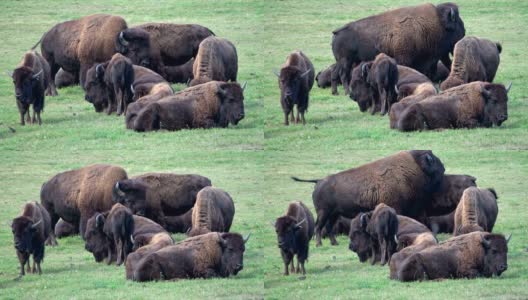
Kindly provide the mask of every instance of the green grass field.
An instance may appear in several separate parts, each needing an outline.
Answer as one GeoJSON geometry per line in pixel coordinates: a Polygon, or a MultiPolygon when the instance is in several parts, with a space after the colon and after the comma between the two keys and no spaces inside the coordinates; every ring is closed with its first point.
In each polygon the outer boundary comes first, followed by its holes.
{"type": "MultiPolygon", "coordinates": [[[[235,43],[239,57],[239,81],[249,81],[245,94],[246,117],[238,126],[225,129],[195,130],[141,134],[125,130],[123,118],[95,113],[79,86],[59,90],[59,97],[47,97],[42,126],[20,126],[11,79],[0,73],[0,240],[0,299],[131,299],[156,298],[211,299],[282,299],[287,297],[297,299],[454,299],[481,298],[528,299],[528,213],[526,209],[528,169],[528,81],[528,61],[524,57],[528,49],[528,1],[492,1],[458,0],[467,35],[485,37],[502,43],[501,63],[495,82],[513,82],[509,103],[509,119],[499,128],[413,133],[402,133],[388,129],[388,119],[360,113],[357,105],[344,95],[332,96],[329,90],[313,88],[306,126],[283,127],[276,76],[271,71],[279,68],[290,51],[301,48],[313,62],[318,71],[334,62],[330,46],[332,30],[350,21],[404,5],[414,5],[422,2],[397,0],[345,1],[139,1],[65,1],[53,0],[44,2],[4,0],[0,2],[0,70],[13,70],[25,52],[54,24],[93,13],[109,13],[123,16],[130,26],[152,21],[201,24],[235,43]],[[318,178],[372,161],[398,151],[409,149],[431,149],[444,162],[446,173],[474,175],[480,187],[494,187],[499,195],[499,215],[494,231],[514,235],[509,245],[508,269],[500,278],[404,283],[388,280],[388,268],[359,263],[355,254],[348,250],[348,238],[340,237],[338,246],[330,246],[327,239],[319,249],[312,240],[306,278],[281,275],[283,267],[271,222],[284,213],[289,201],[302,200],[313,210],[311,195],[314,185],[293,182],[289,177],[318,178]],[[237,208],[232,231],[253,234],[247,246],[244,270],[235,278],[151,283],[136,283],[124,280],[124,268],[95,263],[79,236],[60,240],[58,247],[47,247],[42,276],[29,275],[17,282],[18,265],[9,224],[19,213],[25,201],[38,200],[41,184],[58,172],[95,163],[109,163],[123,166],[130,176],[152,171],[196,173],[209,177],[215,186],[225,189],[233,196],[237,208]]],[[[184,239],[184,235],[174,235],[176,240],[184,239]]]]}

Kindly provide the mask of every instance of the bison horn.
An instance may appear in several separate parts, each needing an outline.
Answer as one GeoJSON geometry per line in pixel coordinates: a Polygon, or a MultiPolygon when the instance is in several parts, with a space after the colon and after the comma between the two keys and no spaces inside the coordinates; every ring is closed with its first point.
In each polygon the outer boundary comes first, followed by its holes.
{"type": "Polygon", "coordinates": [[[451,8],[450,11],[450,20],[453,22],[455,22],[455,13],[453,8],[451,8]]]}
{"type": "Polygon", "coordinates": [[[296,227],[300,228],[303,223],[306,222],[306,218],[303,218],[301,221],[296,224],[295,223],[295,227],[296,227]]]}
{"type": "Polygon", "coordinates": [[[508,244],[512,236],[512,234],[510,234],[507,238],[506,240],[507,244],[508,244]]]}
{"type": "Polygon", "coordinates": [[[366,227],[368,221],[367,216],[366,214],[361,214],[360,219],[361,227],[364,227],[362,228],[366,227]]]}
{"type": "Polygon", "coordinates": [[[510,91],[512,84],[512,83],[511,81],[506,89],[506,93],[508,93],[510,91]]]}
{"type": "Polygon", "coordinates": [[[399,241],[398,242],[398,238],[397,235],[394,235],[394,240],[396,243],[397,245],[399,241]]]}
{"type": "Polygon", "coordinates": [[[394,85],[395,90],[396,94],[399,94],[399,90],[397,85],[394,85]]]}
{"type": "Polygon", "coordinates": [[[247,85],[247,81],[245,81],[242,86],[242,90],[244,91],[247,85]]]}
{"type": "Polygon", "coordinates": [[[280,77],[280,74],[275,70],[273,70],[273,73],[278,77],[280,77]]]}
{"type": "Polygon", "coordinates": [[[133,245],[135,242],[133,235],[131,233],[130,238],[131,241],[133,245]]]}
{"type": "Polygon", "coordinates": [[[35,228],[42,222],[42,219],[39,220],[39,221],[35,223],[30,227],[35,228]]]}
{"type": "Polygon", "coordinates": [[[310,74],[311,69],[308,69],[308,70],[301,74],[300,77],[303,78],[307,75],[308,75],[309,72],[310,74]]]}
{"type": "Polygon", "coordinates": [[[132,83],[130,86],[130,89],[133,95],[135,94],[135,91],[132,83]]]}
{"type": "Polygon", "coordinates": [[[101,81],[104,74],[105,70],[102,64],[97,64],[96,69],[96,73],[97,79],[98,77],[101,81]]]}
{"type": "Polygon", "coordinates": [[[119,182],[116,182],[115,189],[116,187],[117,193],[119,196],[123,196],[126,194],[120,189],[119,182]]]}
{"type": "Polygon", "coordinates": [[[249,235],[245,235],[247,236],[243,238],[244,242],[244,244],[247,243],[247,242],[249,239],[251,235],[251,233],[247,234],[249,235]]]}
{"type": "Polygon", "coordinates": [[[186,86],[190,87],[189,86],[191,81],[191,77],[190,79],[189,77],[186,83],[186,86]]]}
{"type": "Polygon", "coordinates": [[[36,79],[37,78],[38,78],[43,71],[42,68],[40,71],[32,76],[32,78],[36,79]]]}
{"type": "Polygon", "coordinates": [[[121,31],[119,35],[119,42],[124,46],[128,46],[129,42],[124,38],[123,31],[121,31]]]}
{"type": "Polygon", "coordinates": [[[361,65],[361,74],[363,78],[366,78],[368,75],[368,69],[367,69],[368,67],[366,63],[365,63],[361,65]]]}

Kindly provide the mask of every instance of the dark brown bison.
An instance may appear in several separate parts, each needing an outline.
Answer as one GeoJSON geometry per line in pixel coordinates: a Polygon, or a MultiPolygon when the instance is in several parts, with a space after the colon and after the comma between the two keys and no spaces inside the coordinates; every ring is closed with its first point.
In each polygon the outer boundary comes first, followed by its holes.
{"type": "Polygon", "coordinates": [[[436,89],[432,83],[422,83],[417,86],[412,94],[402,99],[398,102],[393,104],[389,115],[390,121],[390,128],[392,129],[396,128],[399,120],[402,114],[406,108],[427,98],[436,95],[437,93],[436,89]]]}
{"type": "Polygon", "coordinates": [[[219,233],[213,232],[206,234],[189,238],[172,246],[165,247],[155,252],[148,255],[139,263],[134,273],[133,280],[138,281],[166,280],[184,278],[198,278],[227,277],[238,274],[243,268],[243,256],[245,249],[245,244],[250,236],[243,238],[239,233],[219,233]]]}
{"type": "Polygon", "coordinates": [[[432,280],[446,278],[467,278],[500,276],[507,268],[507,255],[508,249],[507,244],[509,240],[502,235],[479,232],[474,232],[458,236],[437,245],[431,246],[409,256],[401,265],[397,272],[396,278],[401,281],[432,280]]]}
{"type": "Polygon", "coordinates": [[[174,244],[173,240],[169,233],[164,231],[164,232],[157,233],[152,236],[147,244],[144,245],[128,255],[126,263],[126,279],[132,280],[136,269],[139,264],[143,258],[150,254],[155,252],[165,247],[170,246],[174,244]]]}
{"type": "Polygon", "coordinates": [[[78,73],[71,73],[61,68],[60,68],[55,77],[54,83],[56,88],[61,88],[76,85],[80,84],[79,83],[79,77],[78,73]]]}
{"type": "Polygon", "coordinates": [[[46,60],[38,53],[34,51],[28,51],[20,63],[11,75],[14,84],[16,101],[20,116],[20,121],[21,125],[25,125],[25,121],[24,118],[27,112],[27,123],[36,123],[38,118],[38,123],[40,126],[42,122],[41,119],[40,114],[44,107],[45,95],[45,90],[49,89],[50,81],[50,68],[46,60]],[[30,106],[33,105],[33,116],[31,120],[30,116],[30,106]]]}
{"type": "MultiPolygon", "coordinates": [[[[397,249],[398,218],[395,210],[387,205],[380,203],[375,208],[371,215],[363,214],[361,222],[367,222],[366,231],[370,235],[374,245],[380,248],[377,252],[381,253],[381,265],[385,265],[388,261],[390,264],[390,259],[392,255],[397,249]]],[[[374,257],[376,252],[372,252],[374,257]]]]}
{"type": "Polygon", "coordinates": [[[112,192],[114,201],[122,204],[131,209],[133,213],[146,217],[156,222],[165,228],[167,228],[165,221],[165,215],[180,215],[186,212],[194,206],[197,193],[206,186],[211,186],[211,182],[208,178],[198,175],[182,175],[170,173],[147,173],[128,179],[123,179],[114,184],[112,192]]]}
{"type": "Polygon", "coordinates": [[[79,227],[65,221],[62,218],[56,223],[55,227],[54,232],[56,238],[60,238],[79,234],[79,227]]]}
{"type": "Polygon", "coordinates": [[[510,87],[506,88],[501,84],[496,84],[481,82],[474,82],[453,88],[409,106],[401,115],[398,121],[397,128],[402,131],[449,128],[463,128],[490,127],[494,125],[500,126],[508,118],[507,105],[508,98],[507,94],[510,87]]]}
{"type": "Polygon", "coordinates": [[[294,51],[288,55],[285,63],[281,68],[280,73],[276,73],[281,94],[280,102],[285,116],[284,124],[289,126],[288,115],[290,115],[290,121],[293,122],[298,123],[302,120],[303,125],[305,125],[304,113],[308,109],[309,99],[309,94],[314,82],[314,66],[305,54],[300,51],[294,51]],[[293,110],[295,105],[297,106],[297,115],[295,119],[293,110]],[[298,117],[300,113],[301,118],[298,117]]]}
{"type": "MultiPolygon", "coordinates": [[[[326,88],[331,86],[331,76],[332,72],[335,67],[335,64],[332,64],[332,65],[321,71],[316,74],[315,81],[317,82],[317,86],[320,88],[326,88]]],[[[340,80],[337,84],[341,84],[340,80]]]]}
{"type": "Polygon", "coordinates": [[[120,265],[125,262],[128,255],[133,249],[133,243],[134,245],[133,236],[135,223],[132,213],[129,209],[117,202],[112,208],[107,216],[100,214],[96,216],[96,227],[102,227],[105,234],[115,248],[115,252],[117,255],[116,265],[120,265]]]}
{"type": "Polygon", "coordinates": [[[235,47],[229,40],[213,36],[209,36],[201,42],[193,66],[193,79],[188,86],[192,86],[211,81],[231,81],[235,82],[237,80],[238,62],[237,52],[235,47]]]}
{"type": "MultiPolygon", "coordinates": [[[[41,203],[50,214],[52,227],[54,228],[60,217],[67,222],[79,227],[80,234],[84,238],[85,234],[86,224],[89,218],[97,212],[104,212],[109,210],[113,206],[112,195],[112,189],[115,185],[117,181],[122,180],[127,178],[126,171],[120,167],[116,166],[100,164],[96,164],[60,173],[56,175],[42,185],[40,196],[41,203]]],[[[53,234],[52,241],[56,240],[53,234]]]]}
{"type": "Polygon", "coordinates": [[[437,216],[428,216],[425,221],[425,223],[430,230],[435,234],[440,233],[453,233],[455,227],[454,226],[454,221],[455,211],[452,212],[448,214],[437,216]]]}
{"type": "Polygon", "coordinates": [[[340,77],[345,89],[345,93],[349,93],[350,71],[362,61],[370,61],[379,53],[385,53],[395,59],[398,64],[411,67],[431,78],[436,73],[437,63],[440,58],[448,68],[452,65],[448,54],[453,51],[455,43],[465,35],[464,24],[459,15],[458,6],[453,3],[446,3],[438,5],[426,4],[396,9],[349,23],[333,31],[332,50],[337,63],[332,76],[332,93],[337,95],[337,79],[340,77]]]}
{"type": "MultiPolygon", "coordinates": [[[[372,87],[378,91],[379,101],[381,104],[381,109],[380,114],[383,115],[390,111],[392,104],[396,102],[398,97],[398,86],[397,88],[399,74],[396,61],[384,53],[380,53],[375,58],[368,72],[369,74],[367,80],[372,87]]],[[[377,103],[371,103],[372,113],[373,114],[377,103]]]]}
{"type": "Polygon", "coordinates": [[[431,199],[432,199],[426,207],[426,214],[429,216],[437,216],[446,214],[455,211],[465,189],[469,187],[475,187],[477,178],[469,175],[459,175],[445,174],[439,189],[431,195],[431,199]]]}
{"type": "MultiPolygon", "coordinates": [[[[61,68],[71,73],[75,74],[79,73],[81,87],[85,87],[85,76],[88,69],[96,62],[103,62],[109,60],[116,51],[115,41],[121,31],[128,27],[125,21],[122,17],[103,14],[95,14],[57,24],[44,34],[40,41],[32,48],[34,49],[40,42],[42,55],[48,62],[51,68],[51,81],[53,85],[57,71],[61,68]]],[[[54,85],[51,90],[56,94],[54,85]]]]}
{"type": "Polygon", "coordinates": [[[285,215],[276,219],[274,226],[277,236],[278,244],[284,264],[284,275],[289,275],[288,267],[291,265],[291,272],[306,274],[304,263],[308,259],[309,249],[309,243],[313,236],[314,232],[314,221],[313,216],[309,209],[300,201],[290,202],[285,215]],[[297,254],[297,268],[294,267],[294,258],[297,254]]]}
{"type": "MultiPolygon", "coordinates": [[[[440,187],[445,170],[441,161],[429,150],[413,150],[409,151],[403,151],[385,158],[317,180],[302,180],[293,178],[297,181],[313,182],[317,184],[312,195],[317,214],[316,231],[317,245],[321,245],[321,229],[329,223],[327,229],[332,228],[339,216],[353,218],[360,212],[373,210],[377,204],[384,203],[395,209],[398,214],[414,217],[423,216],[429,194],[434,192],[440,187]]],[[[332,245],[338,244],[333,233],[329,233],[332,245]]]]}
{"type": "Polygon", "coordinates": [[[163,72],[167,81],[173,83],[189,83],[193,78],[193,69],[194,59],[190,59],[189,61],[181,65],[175,66],[165,66],[163,72]]]}
{"type": "Polygon", "coordinates": [[[412,243],[392,255],[390,263],[390,279],[397,279],[397,273],[400,268],[402,264],[407,258],[413,254],[418,252],[424,249],[439,244],[433,233],[428,232],[418,234],[414,237],[412,243]]]}
{"type": "Polygon", "coordinates": [[[494,78],[500,62],[500,53],[502,49],[501,44],[493,42],[487,39],[472,37],[465,37],[457,42],[454,48],[453,62],[449,76],[440,86],[442,90],[444,90],[470,82],[477,81],[492,82],[494,78]]]}
{"type": "Polygon", "coordinates": [[[201,41],[210,36],[215,35],[212,31],[205,27],[194,24],[149,23],[121,31],[117,36],[116,43],[116,50],[131,59],[135,64],[147,67],[159,73],[163,73],[163,66],[175,66],[183,64],[187,62],[197,54],[201,41]]]}
{"type": "Polygon", "coordinates": [[[191,229],[192,225],[192,217],[193,209],[189,209],[186,213],[180,215],[174,216],[165,216],[165,222],[167,229],[167,231],[174,233],[186,233],[191,229]]]}
{"type": "Polygon", "coordinates": [[[440,60],[437,64],[437,68],[436,73],[431,79],[432,81],[436,83],[444,81],[449,75],[450,71],[440,60]]]}
{"type": "Polygon", "coordinates": [[[42,273],[40,265],[44,257],[45,247],[45,242],[49,237],[52,232],[51,222],[50,217],[46,209],[36,202],[30,202],[25,205],[21,215],[13,220],[11,226],[14,239],[14,244],[20,264],[20,272],[19,276],[25,276],[24,266],[27,264],[27,272],[35,273],[38,271],[39,275],[42,273]],[[30,267],[30,255],[33,255],[33,268],[30,267]]]}
{"type": "Polygon", "coordinates": [[[175,130],[199,128],[226,127],[230,124],[237,125],[244,117],[244,98],[243,93],[245,85],[241,87],[238,83],[229,83],[213,81],[184,90],[171,97],[167,97],[155,102],[148,104],[137,113],[132,128],[137,131],[151,131],[160,129],[175,130]]]}
{"type": "Polygon", "coordinates": [[[481,231],[492,232],[498,214],[497,195],[494,189],[483,189],[475,187],[469,187],[464,191],[457,208],[455,212],[454,223],[454,229],[453,234],[458,235],[476,231],[481,231]]]}
{"type": "MultiPolygon", "coordinates": [[[[344,217],[340,216],[332,229],[332,232],[337,235],[348,235],[350,231],[350,227],[351,219],[349,218],[344,217]]],[[[326,227],[322,229],[321,234],[323,238],[329,237],[328,236],[327,232],[326,227]]]]}
{"type": "MultiPolygon", "coordinates": [[[[151,103],[153,103],[166,97],[171,96],[175,93],[174,92],[171,86],[168,82],[161,82],[163,83],[158,83],[152,86],[148,94],[141,97],[129,105],[127,109],[127,113],[125,117],[125,123],[127,129],[134,129],[134,124],[139,112],[146,106],[151,103]]],[[[144,88],[147,85],[143,85],[144,88]]]]}
{"type": "Polygon", "coordinates": [[[211,232],[229,232],[235,213],[235,207],[231,196],[226,192],[220,189],[211,187],[205,187],[196,194],[196,201],[193,208],[192,219],[192,228],[189,233],[189,236],[195,236],[211,232]]]}

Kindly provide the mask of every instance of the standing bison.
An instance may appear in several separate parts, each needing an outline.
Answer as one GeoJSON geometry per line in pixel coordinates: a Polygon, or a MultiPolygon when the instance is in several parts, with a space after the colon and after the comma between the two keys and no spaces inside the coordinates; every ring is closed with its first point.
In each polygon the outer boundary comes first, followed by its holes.
{"type": "Polygon", "coordinates": [[[449,76],[440,86],[443,91],[456,86],[475,81],[479,81],[492,82],[494,78],[500,62],[500,53],[502,49],[501,45],[486,39],[474,37],[465,37],[457,42],[454,49],[453,62],[449,76]]]}
{"type": "Polygon", "coordinates": [[[411,67],[431,78],[436,73],[437,63],[440,58],[447,67],[452,66],[448,54],[453,51],[455,43],[465,36],[464,24],[459,15],[458,6],[452,3],[446,3],[438,5],[426,4],[416,6],[400,8],[349,23],[333,31],[332,50],[337,63],[332,76],[332,93],[337,95],[337,82],[339,76],[348,95],[351,70],[362,61],[370,61],[379,53],[385,53],[395,59],[398,64],[411,67]]]}
{"type": "Polygon", "coordinates": [[[308,109],[309,99],[309,94],[314,82],[314,69],[313,65],[306,55],[300,51],[293,51],[287,58],[286,62],[277,75],[281,95],[280,101],[285,117],[284,124],[289,126],[288,115],[290,115],[290,121],[293,122],[298,123],[302,120],[303,126],[305,123],[304,112],[308,109]],[[297,115],[295,119],[293,110],[295,105],[297,106],[297,115]],[[301,118],[298,117],[300,113],[301,118]]]}
{"type": "MultiPolygon", "coordinates": [[[[361,220],[364,222],[368,222],[366,229],[373,240],[373,244],[378,246],[380,248],[377,252],[381,253],[381,265],[384,265],[389,262],[393,253],[396,252],[397,246],[398,218],[394,209],[380,202],[375,208],[368,220],[361,220]]],[[[366,219],[366,214],[361,217],[366,219]]]]}
{"type": "MultiPolygon", "coordinates": [[[[390,109],[393,103],[397,102],[398,94],[398,77],[399,75],[396,61],[392,58],[383,53],[379,53],[376,57],[371,66],[369,71],[369,75],[367,80],[374,89],[377,89],[381,104],[381,115],[385,115],[390,109]]],[[[371,105],[372,109],[376,106],[374,102],[371,105]]]]}
{"type": "Polygon", "coordinates": [[[320,88],[326,88],[331,86],[331,75],[336,64],[332,64],[332,65],[321,71],[316,74],[315,81],[317,82],[317,86],[320,88]]]}
{"type": "Polygon", "coordinates": [[[235,207],[232,199],[228,193],[220,189],[211,187],[205,187],[196,194],[196,201],[193,208],[192,219],[192,227],[189,233],[190,237],[212,232],[229,232],[235,212],[235,207]]]}
{"type": "Polygon", "coordinates": [[[497,195],[494,189],[483,189],[475,187],[470,187],[464,191],[457,208],[455,212],[454,221],[454,235],[459,235],[475,231],[481,231],[492,232],[498,214],[497,195]]]}
{"type": "MultiPolygon", "coordinates": [[[[71,224],[79,225],[79,231],[82,237],[85,237],[86,224],[89,218],[97,212],[104,212],[109,210],[113,206],[112,195],[112,189],[115,185],[117,181],[126,179],[127,175],[126,171],[120,167],[116,166],[100,164],[96,164],[81,168],[60,173],[56,175],[42,185],[40,196],[41,203],[50,214],[52,227],[53,229],[60,218],[71,224]]],[[[52,240],[56,240],[53,234],[52,240]]]]}
{"type": "MultiPolygon", "coordinates": [[[[360,212],[373,210],[377,204],[384,203],[395,209],[396,213],[413,217],[419,217],[423,216],[429,194],[434,192],[440,187],[445,170],[441,161],[429,150],[413,150],[409,151],[403,151],[385,158],[317,180],[303,180],[293,177],[297,181],[312,182],[316,184],[312,197],[317,214],[316,231],[317,246],[321,246],[321,231],[323,227],[332,228],[339,216],[353,218],[360,212]]],[[[332,244],[337,245],[336,237],[329,231],[329,236],[332,244]]]]}
{"type": "Polygon", "coordinates": [[[213,36],[209,36],[201,42],[193,66],[193,79],[188,86],[192,86],[211,81],[231,81],[235,82],[237,80],[238,62],[237,52],[235,46],[229,41],[225,39],[213,36]]]}

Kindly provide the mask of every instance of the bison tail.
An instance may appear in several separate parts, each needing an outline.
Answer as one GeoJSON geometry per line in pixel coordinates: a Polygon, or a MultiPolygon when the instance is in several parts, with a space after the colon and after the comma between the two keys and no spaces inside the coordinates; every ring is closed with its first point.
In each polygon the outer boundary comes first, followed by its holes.
{"type": "Polygon", "coordinates": [[[295,181],[302,182],[306,182],[317,183],[322,179],[315,179],[309,180],[301,179],[297,177],[293,176],[291,176],[291,180],[292,179],[295,181]]]}
{"type": "Polygon", "coordinates": [[[501,53],[502,49],[502,45],[498,42],[497,41],[496,45],[498,52],[501,53]]]}
{"type": "Polygon", "coordinates": [[[31,47],[31,50],[35,50],[35,49],[42,41],[45,35],[45,33],[33,47],[31,47]]]}

